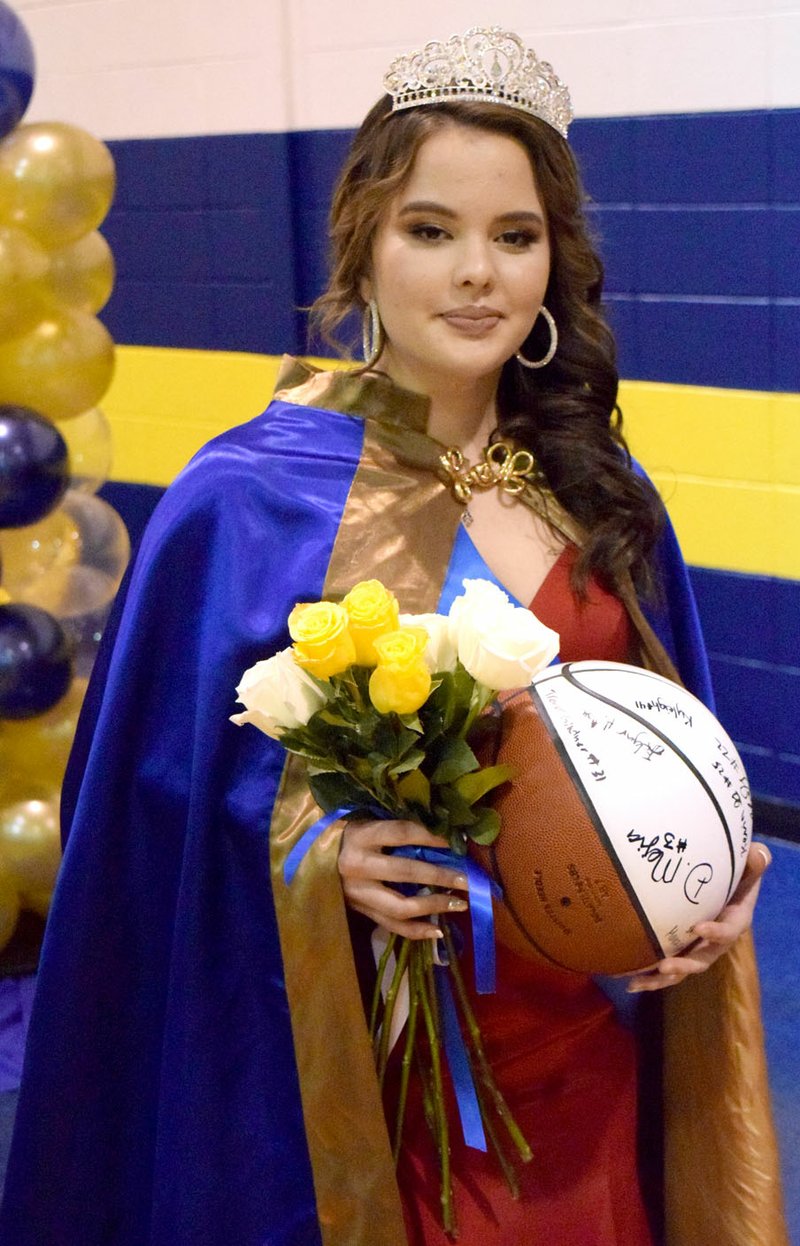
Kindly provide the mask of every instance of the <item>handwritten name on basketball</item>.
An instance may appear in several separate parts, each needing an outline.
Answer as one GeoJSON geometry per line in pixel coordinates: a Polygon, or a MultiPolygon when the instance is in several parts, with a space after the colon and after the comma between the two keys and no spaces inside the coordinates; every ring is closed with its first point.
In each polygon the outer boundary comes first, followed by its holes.
{"type": "Polygon", "coordinates": [[[648,762],[665,754],[665,746],[659,742],[654,742],[643,729],[635,733],[624,727],[617,733],[632,744],[634,754],[648,762]]]}
{"type": "Polygon", "coordinates": [[[720,755],[712,764],[712,769],[717,773],[728,792],[739,822],[739,845],[738,849],[740,857],[746,856],[750,845],[752,821],[752,798],[748,780],[740,761],[731,751],[729,744],[715,736],[716,747],[720,755]]]}
{"type": "MultiPolygon", "coordinates": [[[[576,723],[569,713],[565,711],[559,700],[558,693],[553,690],[548,690],[545,697],[550,709],[551,717],[559,719],[564,733],[572,742],[574,748],[585,755],[590,768],[589,772],[592,779],[598,782],[603,782],[607,777],[600,758],[583,740],[581,724],[576,723]]],[[[593,728],[597,724],[587,712],[583,711],[581,716],[589,721],[589,726],[593,728]]]]}
{"type": "Polygon", "coordinates": [[[661,697],[651,700],[637,700],[633,703],[637,709],[665,714],[691,727],[693,723],[693,716],[684,708],[675,702],[664,701],[661,697]]]}
{"type": "Polygon", "coordinates": [[[650,876],[654,882],[670,885],[678,881],[682,870],[685,876],[682,883],[684,894],[689,902],[696,905],[700,903],[700,896],[704,887],[711,882],[714,872],[710,863],[704,861],[691,866],[685,856],[688,845],[687,840],[670,832],[652,834],[648,837],[632,828],[627,834],[627,841],[634,846],[639,856],[652,866],[650,876]]]}
{"type": "Polygon", "coordinates": [[[652,866],[651,875],[653,881],[668,884],[674,882],[681,867],[682,862],[681,858],[687,847],[687,841],[681,838],[676,840],[674,833],[668,832],[663,834],[655,833],[648,837],[632,828],[627,835],[628,842],[634,845],[639,856],[652,866]]]}

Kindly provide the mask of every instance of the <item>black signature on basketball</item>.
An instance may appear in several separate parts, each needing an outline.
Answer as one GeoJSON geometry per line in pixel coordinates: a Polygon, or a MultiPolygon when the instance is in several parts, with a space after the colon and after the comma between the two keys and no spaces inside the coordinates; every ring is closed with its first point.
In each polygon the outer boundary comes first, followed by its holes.
{"type": "Polygon", "coordinates": [[[693,716],[677,703],[664,701],[660,696],[653,700],[636,700],[634,704],[637,709],[665,713],[679,721],[683,720],[688,726],[692,726],[693,716]]]}
{"type": "Polygon", "coordinates": [[[627,728],[623,728],[617,733],[632,743],[634,754],[648,761],[665,754],[665,745],[654,743],[642,730],[633,735],[627,728]]]}
{"type": "Polygon", "coordinates": [[[683,863],[683,854],[687,847],[687,840],[677,837],[671,832],[653,834],[649,838],[632,828],[627,834],[627,841],[636,846],[636,851],[641,858],[652,865],[651,876],[654,882],[669,884],[674,882],[683,863]]]}

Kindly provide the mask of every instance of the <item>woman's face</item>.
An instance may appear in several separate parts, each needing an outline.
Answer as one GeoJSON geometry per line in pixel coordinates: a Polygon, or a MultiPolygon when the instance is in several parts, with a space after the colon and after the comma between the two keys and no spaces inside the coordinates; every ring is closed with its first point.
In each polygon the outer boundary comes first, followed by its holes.
{"type": "Polygon", "coordinates": [[[497,379],[503,364],[516,352],[529,334],[543,300],[550,269],[550,249],[546,216],[527,153],[517,141],[501,134],[452,125],[435,132],[420,148],[407,183],[391,203],[377,229],[372,248],[371,271],[361,282],[361,297],[376,299],[387,342],[379,364],[399,385],[429,393],[447,381],[457,384],[497,379]]]}

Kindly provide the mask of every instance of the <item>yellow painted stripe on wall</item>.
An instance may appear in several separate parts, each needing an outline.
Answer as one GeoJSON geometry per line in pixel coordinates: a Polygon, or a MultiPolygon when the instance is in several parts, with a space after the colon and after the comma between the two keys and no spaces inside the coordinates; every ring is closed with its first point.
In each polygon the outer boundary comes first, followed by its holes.
{"type": "MultiPolygon", "coordinates": [[[[800,579],[800,395],[725,390],[644,382],[623,382],[621,400],[631,450],[653,476],[667,504],[688,561],[696,565],[800,579]]],[[[112,425],[114,453],[113,480],[167,485],[197,450],[212,437],[259,414],[270,400],[280,360],[253,354],[118,346],[116,377],[102,405],[112,425]]]]}

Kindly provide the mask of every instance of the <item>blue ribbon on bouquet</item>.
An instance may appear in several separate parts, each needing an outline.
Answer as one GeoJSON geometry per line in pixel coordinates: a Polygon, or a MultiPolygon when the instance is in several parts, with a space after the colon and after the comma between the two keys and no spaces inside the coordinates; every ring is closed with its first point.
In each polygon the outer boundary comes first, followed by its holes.
{"type": "MultiPolygon", "coordinates": [[[[495,937],[492,904],[492,896],[502,897],[502,890],[473,859],[444,850],[412,845],[394,848],[392,854],[452,868],[466,875],[473,937],[475,983],[478,993],[493,993],[496,981],[495,937]]],[[[436,980],[443,1026],[444,1045],[453,1084],[464,1140],[467,1146],[485,1152],[487,1148],[476,1091],[469,1060],[445,966],[436,966],[436,980]]],[[[284,864],[284,878],[286,885],[290,885],[303,859],[314,843],[331,823],[353,811],[344,806],[324,815],[308,828],[290,851],[284,864]]],[[[387,818],[393,816],[382,809],[376,816],[387,818]]]]}
{"type": "Polygon", "coordinates": [[[446,1055],[452,1079],[465,1144],[471,1148],[486,1152],[487,1147],[480,1109],[469,1059],[457,1014],[452,989],[446,968],[436,965],[434,970],[446,1055]]]}
{"type": "Polygon", "coordinates": [[[287,855],[284,865],[284,880],[287,887],[291,884],[303,859],[316,841],[332,822],[347,815],[352,809],[345,807],[341,807],[325,814],[306,830],[287,855]]]}
{"type": "Polygon", "coordinates": [[[483,994],[494,992],[496,983],[495,941],[492,902],[492,896],[502,898],[502,891],[496,882],[487,875],[480,865],[468,857],[463,857],[449,851],[412,845],[395,848],[393,854],[455,869],[467,877],[470,912],[473,939],[475,983],[477,992],[483,994]]]}

